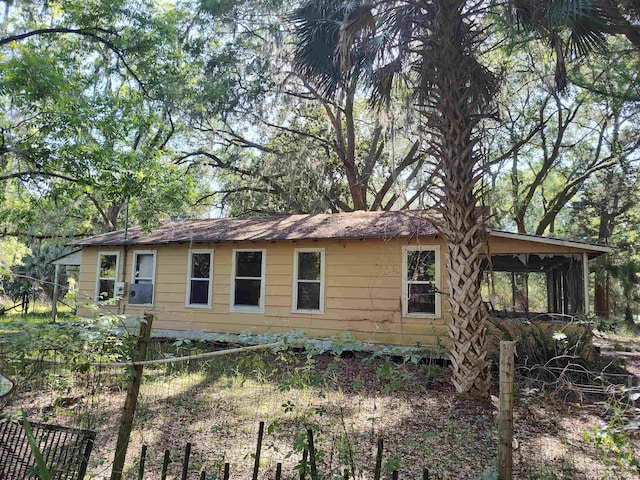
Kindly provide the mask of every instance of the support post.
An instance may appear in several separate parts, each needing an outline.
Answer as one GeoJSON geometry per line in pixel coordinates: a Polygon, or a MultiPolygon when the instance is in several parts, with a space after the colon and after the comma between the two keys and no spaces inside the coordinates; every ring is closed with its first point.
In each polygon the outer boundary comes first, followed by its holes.
{"type": "Polygon", "coordinates": [[[553,311],[552,290],[553,286],[551,272],[547,270],[545,273],[546,286],[547,306],[547,312],[551,313],[553,311]]]}
{"type": "Polygon", "coordinates": [[[500,480],[512,480],[513,476],[513,463],[512,454],[513,432],[513,403],[514,359],[516,342],[510,341],[500,341],[500,372],[499,415],[498,462],[498,476],[500,480]]]}
{"type": "Polygon", "coordinates": [[[587,253],[583,253],[583,275],[584,297],[584,314],[586,318],[589,314],[589,310],[590,308],[589,301],[589,261],[587,253]]]}
{"type": "Polygon", "coordinates": [[[51,319],[54,323],[56,321],[57,313],[57,303],[59,291],[59,286],[58,282],[60,269],[60,265],[56,263],[55,265],[53,283],[52,306],[51,319]]]}
{"type": "Polygon", "coordinates": [[[570,313],[569,310],[569,286],[568,271],[568,267],[565,265],[561,271],[561,297],[562,309],[561,313],[566,314],[570,313]]]}
{"type": "MultiPolygon", "coordinates": [[[[115,451],[111,476],[111,480],[121,480],[129,441],[140,388],[143,370],[143,365],[136,365],[131,368],[133,368],[129,385],[121,418],[115,451]]],[[[153,314],[144,314],[144,320],[140,326],[138,341],[136,351],[132,357],[132,361],[145,361],[147,349],[152,327],[153,319],[153,314]]]]}

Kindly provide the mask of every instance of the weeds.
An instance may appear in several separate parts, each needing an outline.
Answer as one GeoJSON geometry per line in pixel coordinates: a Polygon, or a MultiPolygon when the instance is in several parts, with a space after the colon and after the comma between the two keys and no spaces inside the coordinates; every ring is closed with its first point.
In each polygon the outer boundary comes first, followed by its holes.
{"type": "MultiPolygon", "coordinates": [[[[634,452],[631,431],[639,427],[629,428],[629,416],[635,410],[632,403],[628,403],[614,397],[607,404],[607,413],[608,419],[607,424],[603,427],[594,426],[591,432],[585,430],[583,434],[586,441],[592,443],[601,453],[601,457],[604,464],[609,467],[621,467],[626,471],[640,474],[640,460],[634,452]]],[[[637,392],[633,401],[640,397],[637,392]]]]}
{"type": "Polygon", "coordinates": [[[384,384],[383,391],[386,393],[392,393],[402,388],[413,379],[413,376],[411,375],[405,370],[399,366],[387,361],[376,368],[375,372],[379,380],[384,384]]]}
{"type": "Polygon", "coordinates": [[[576,472],[572,461],[564,455],[554,462],[544,461],[533,464],[529,463],[526,469],[524,478],[527,480],[575,480],[576,472]]]}
{"type": "MultiPolygon", "coordinates": [[[[479,411],[470,416],[465,403],[451,401],[452,391],[445,386],[426,393],[418,392],[417,385],[445,385],[446,368],[436,362],[423,363],[418,354],[395,355],[391,357],[357,351],[342,358],[337,352],[356,345],[344,341],[335,352],[325,343],[313,344],[326,354],[314,354],[310,348],[297,347],[259,353],[247,353],[180,364],[149,366],[145,370],[137,431],[144,439],[166,448],[164,442],[174,445],[187,439],[209,447],[212,452],[229,452],[227,459],[236,465],[249,457],[245,448],[240,457],[234,449],[253,440],[243,440],[242,426],[262,420],[267,424],[265,464],[274,463],[268,456],[291,454],[284,462],[289,462],[289,473],[294,462],[309,473],[310,459],[308,450],[305,462],[299,461],[310,444],[304,434],[311,427],[314,432],[314,458],[323,477],[342,476],[347,468],[350,478],[370,476],[371,458],[377,438],[384,435],[392,446],[381,467],[391,469],[402,464],[404,477],[408,463],[419,468],[426,464],[435,472],[457,472],[466,459],[460,452],[473,451],[478,463],[474,476],[492,462],[491,413],[479,411]],[[420,416],[428,408],[429,417],[420,416]]],[[[49,383],[43,388],[54,405],[56,398],[82,396],[83,378],[92,374],[92,370],[79,375],[69,366],[55,368],[50,375],[34,374],[49,383]]],[[[217,344],[191,340],[173,344],[166,342],[154,344],[151,353],[156,358],[202,352],[219,348],[217,344]]],[[[568,458],[563,463],[555,462],[547,468],[530,469],[528,478],[570,478],[575,472],[568,458]],[[552,466],[561,477],[550,477],[552,466]]],[[[104,399],[118,391],[119,375],[112,372],[89,385],[97,390],[96,398],[104,399]]],[[[67,415],[83,415],[86,407],[72,408],[61,404],[49,413],[54,422],[67,415]]],[[[553,338],[553,331],[550,338],[553,354],[571,350],[571,336],[553,338]]],[[[103,430],[113,419],[115,409],[108,411],[96,402],[102,416],[94,425],[103,430]]],[[[193,462],[207,466],[208,478],[218,478],[221,467],[199,458],[193,462]]],[[[99,445],[94,458],[109,458],[104,445],[99,445]]],[[[488,468],[481,478],[492,478],[488,468]]],[[[413,470],[408,476],[412,478],[421,474],[413,470]]]]}
{"type": "Polygon", "coordinates": [[[46,465],[44,457],[38,446],[38,442],[34,436],[32,431],[31,426],[27,419],[26,415],[23,415],[23,419],[22,421],[24,430],[32,453],[36,460],[38,477],[42,480],[51,480],[51,475],[49,470],[46,465]]]}

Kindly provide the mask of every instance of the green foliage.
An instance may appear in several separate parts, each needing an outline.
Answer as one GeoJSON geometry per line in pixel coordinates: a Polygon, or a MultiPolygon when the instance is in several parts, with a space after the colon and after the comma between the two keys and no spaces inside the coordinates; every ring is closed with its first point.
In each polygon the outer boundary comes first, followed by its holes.
{"type": "MultiPolygon", "coordinates": [[[[55,267],[49,262],[61,254],[60,248],[54,244],[38,242],[16,263],[4,274],[0,273],[0,291],[13,302],[18,304],[26,301],[27,306],[32,299],[35,307],[35,301],[52,299],[53,293],[53,286],[55,267]]],[[[68,279],[65,270],[59,275],[58,284],[66,285],[68,279]]],[[[65,289],[61,287],[58,300],[67,293],[65,289]]]]}
{"type": "Polygon", "coordinates": [[[93,41],[82,35],[35,35],[14,44],[12,55],[0,57],[1,96],[11,99],[11,108],[0,120],[5,132],[0,170],[0,193],[6,197],[0,212],[0,223],[13,234],[61,237],[112,230],[123,226],[126,207],[129,203],[130,224],[152,224],[164,215],[187,216],[205,185],[202,171],[173,161],[177,149],[184,144],[185,125],[174,114],[175,102],[183,100],[188,90],[190,70],[179,44],[183,28],[190,20],[186,12],[176,6],[159,8],[145,1],[128,4],[96,1],[89,6],[82,2],[46,5],[36,12],[23,2],[8,7],[7,31],[31,30],[43,27],[88,28],[105,41],[93,41]]]}
{"type": "Polygon", "coordinates": [[[12,269],[23,264],[23,259],[27,254],[31,253],[28,247],[22,243],[16,238],[0,239],[0,278],[9,275],[12,269]]]}
{"type": "Polygon", "coordinates": [[[41,480],[50,480],[51,476],[49,471],[46,465],[43,455],[38,446],[37,440],[35,438],[32,431],[31,426],[27,419],[26,415],[23,414],[23,418],[22,422],[29,445],[34,456],[36,460],[38,475],[41,480]]]}
{"type": "MultiPolygon", "coordinates": [[[[635,455],[634,448],[635,444],[632,434],[632,429],[628,429],[628,423],[629,411],[633,408],[631,404],[618,400],[614,399],[608,403],[608,409],[607,414],[608,420],[606,425],[602,427],[594,426],[592,432],[584,431],[583,435],[586,441],[591,443],[601,451],[603,463],[610,467],[621,467],[626,471],[630,473],[637,473],[640,466],[640,459],[635,455]]],[[[635,397],[640,397],[636,392],[635,397]]]]}
{"type": "Polygon", "coordinates": [[[391,362],[388,361],[376,368],[376,375],[385,383],[384,390],[387,393],[391,393],[398,390],[411,381],[414,378],[410,375],[399,366],[391,362]]]}
{"type": "Polygon", "coordinates": [[[5,355],[21,358],[53,359],[75,365],[80,370],[87,367],[87,362],[98,362],[119,361],[131,357],[132,342],[135,337],[123,329],[118,328],[119,320],[115,318],[105,317],[100,317],[95,320],[68,320],[63,322],[51,323],[42,320],[38,321],[27,319],[9,319],[0,323],[0,329],[4,332],[0,339],[0,347],[5,355]]]}

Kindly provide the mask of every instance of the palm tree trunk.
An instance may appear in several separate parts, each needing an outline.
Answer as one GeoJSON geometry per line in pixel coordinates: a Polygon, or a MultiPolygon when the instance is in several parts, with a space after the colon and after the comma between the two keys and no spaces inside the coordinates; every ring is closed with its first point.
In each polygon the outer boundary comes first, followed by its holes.
{"type": "Polygon", "coordinates": [[[447,265],[451,314],[449,329],[451,339],[450,354],[453,375],[452,380],[458,392],[468,394],[473,397],[488,398],[490,385],[489,364],[486,359],[487,347],[485,332],[487,313],[482,305],[481,290],[481,256],[486,251],[483,232],[485,227],[480,213],[476,206],[477,201],[473,191],[473,167],[476,162],[464,154],[468,146],[473,143],[471,138],[465,135],[457,136],[458,128],[466,123],[464,119],[449,119],[449,127],[445,144],[455,145],[449,153],[449,161],[444,163],[443,174],[444,193],[446,197],[441,209],[444,219],[444,230],[448,244],[448,256],[447,265]]]}
{"type": "Polygon", "coordinates": [[[456,222],[448,233],[448,259],[447,263],[449,280],[451,315],[449,330],[451,339],[450,356],[452,363],[452,381],[457,391],[474,397],[488,398],[490,385],[489,364],[486,359],[487,348],[485,334],[486,312],[482,307],[480,288],[481,278],[480,257],[484,249],[479,230],[479,224],[473,215],[468,215],[457,205],[452,208],[455,218],[449,218],[447,223],[452,221],[456,222]]]}
{"type": "Polygon", "coordinates": [[[431,153],[437,158],[438,172],[442,186],[442,194],[439,208],[443,217],[442,229],[448,241],[448,269],[451,315],[449,330],[451,339],[450,356],[452,362],[453,382],[458,392],[481,398],[488,398],[490,381],[485,328],[488,313],[483,309],[481,294],[481,256],[484,252],[484,223],[481,214],[477,208],[478,202],[476,187],[482,176],[475,147],[477,138],[474,132],[481,117],[478,113],[480,109],[475,93],[478,87],[465,62],[464,35],[459,34],[465,25],[463,15],[464,1],[440,0],[434,22],[437,26],[432,38],[437,45],[429,52],[435,56],[423,70],[431,85],[425,112],[430,138],[431,153]]]}

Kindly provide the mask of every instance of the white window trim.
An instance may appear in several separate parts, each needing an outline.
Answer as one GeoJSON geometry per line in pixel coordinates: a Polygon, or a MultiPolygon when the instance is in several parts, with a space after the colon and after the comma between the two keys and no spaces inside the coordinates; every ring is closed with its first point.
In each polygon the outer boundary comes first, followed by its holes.
{"type": "Polygon", "coordinates": [[[319,314],[324,314],[325,302],[325,248],[295,248],[294,251],[293,270],[292,293],[292,313],[319,314]],[[318,281],[307,281],[298,279],[298,269],[299,261],[298,254],[301,253],[320,253],[321,259],[320,282],[320,296],[319,309],[297,309],[298,282],[316,283],[318,281]]]}
{"type": "Polygon", "coordinates": [[[132,304],[128,303],[128,305],[132,307],[149,306],[154,304],[155,300],[156,274],[157,250],[134,250],[133,252],[131,268],[131,286],[135,283],[136,276],[135,278],[136,263],[137,255],[144,254],[149,254],[153,255],[153,262],[152,283],[153,287],[152,292],[152,302],[145,304],[132,304]]]}
{"type": "MultiPolygon", "coordinates": [[[[230,312],[247,313],[254,313],[265,314],[266,268],[266,249],[232,249],[232,256],[231,282],[230,297],[230,301],[229,306],[230,312]],[[237,252],[261,252],[262,254],[260,294],[259,306],[234,305],[235,295],[236,271],[236,260],[237,252]]],[[[254,279],[258,277],[240,277],[240,279],[254,279]]]]}
{"type": "MultiPolygon", "coordinates": [[[[213,284],[214,256],[214,250],[210,249],[190,249],[188,257],[187,285],[186,290],[185,306],[191,308],[212,309],[213,284]],[[191,280],[193,280],[191,276],[192,270],[192,260],[193,254],[210,254],[210,265],[208,281],[209,281],[208,296],[208,304],[190,304],[191,290],[191,280]]],[[[204,280],[202,277],[195,280],[204,280]]]]}
{"type": "Polygon", "coordinates": [[[404,246],[402,250],[402,313],[403,317],[412,318],[440,318],[442,314],[442,301],[440,292],[441,282],[441,266],[440,245],[421,245],[419,246],[404,246]],[[435,251],[435,257],[435,314],[415,312],[408,313],[408,284],[407,271],[408,263],[407,261],[408,253],[414,251],[435,251]]]}
{"type": "Polygon", "coordinates": [[[96,274],[95,297],[95,301],[102,304],[106,303],[117,298],[116,289],[116,284],[118,283],[118,279],[120,271],[120,251],[98,251],[97,270],[96,274]],[[100,285],[100,280],[104,278],[100,277],[101,261],[102,256],[106,255],[115,255],[116,257],[115,279],[114,286],[114,296],[110,299],[104,300],[100,300],[99,293],[100,285]]]}

